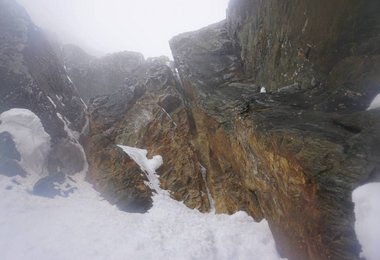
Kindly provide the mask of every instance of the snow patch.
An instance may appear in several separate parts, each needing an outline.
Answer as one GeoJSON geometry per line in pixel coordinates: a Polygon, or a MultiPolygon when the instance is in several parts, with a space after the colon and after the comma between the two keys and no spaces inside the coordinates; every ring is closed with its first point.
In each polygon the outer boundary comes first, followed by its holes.
{"type": "Polygon", "coordinates": [[[201,174],[205,185],[208,198],[210,204],[210,208],[212,213],[215,213],[215,203],[213,199],[210,191],[208,187],[207,176],[207,170],[204,166],[200,164],[199,167],[200,165],[201,174]]]}
{"type": "Polygon", "coordinates": [[[81,97],[80,99],[86,110],[88,109],[88,106],[87,105],[81,97]]]}
{"type": "Polygon", "coordinates": [[[173,119],[170,115],[164,108],[160,106],[160,107],[164,113],[169,119],[173,124],[176,128],[177,126],[177,125],[173,119]]]}
{"type": "Polygon", "coordinates": [[[366,109],[369,110],[375,109],[380,107],[380,94],[378,94],[371,103],[369,107],[366,109]]]}
{"type": "Polygon", "coordinates": [[[379,223],[380,215],[380,183],[370,183],[362,186],[354,190],[352,195],[352,199],[355,205],[355,209],[354,210],[356,219],[355,226],[355,230],[357,237],[359,241],[362,246],[362,252],[361,256],[368,260],[376,260],[380,259],[380,245],[379,241],[380,235],[380,221],[379,223]]]}
{"type": "Polygon", "coordinates": [[[59,113],[56,113],[57,117],[61,120],[64,125],[64,129],[68,136],[72,142],[77,143],[77,141],[79,138],[81,134],[81,133],[78,132],[70,129],[68,125],[69,125],[70,122],[64,117],[59,113]]]}
{"type": "Polygon", "coordinates": [[[120,148],[126,153],[140,166],[141,170],[147,173],[147,177],[149,181],[148,185],[158,193],[163,193],[165,192],[161,189],[159,185],[159,181],[156,175],[155,176],[156,171],[163,163],[163,161],[162,156],[158,155],[153,156],[153,158],[148,160],[147,155],[148,151],[144,149],[142,149],[126,146],[120,145],[116,145],[120,148]]]}
{"type": "Polygon", "coordinates": [[[50,149],[50,136],[45,131],[39,117],[29,110],[25,109],[16,108],[3,112],[0,116],[0,132],[8,131],[12,136],[17,148],[21,155],[21,160],[20,165],[28,174],[41,177],[42,176],[47,175],[46,162],[50,149]]]}
{"type": "Polygon", "coordinates": [[[73,83],[71,79],[68,75],[67,76],[66,74],[67,78],[72,85],[73,83]]]}
{"type": "Polygon", "coordinates": [[[51,98],[52,97],[47,96],[47,97],[52,105],[53,105],[55,109],[57,108],[56,104],[54,102],[51,98]]]}

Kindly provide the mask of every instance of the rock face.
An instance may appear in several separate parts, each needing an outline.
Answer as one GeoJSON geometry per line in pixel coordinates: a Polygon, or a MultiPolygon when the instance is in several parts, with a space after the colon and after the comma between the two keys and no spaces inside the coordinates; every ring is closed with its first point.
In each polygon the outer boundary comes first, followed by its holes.
{"type": "Polygon", "coordinates": [[[144,62],[135,73],[140,76],[132,81],[127,81],[118,93],[92,99],[90,103],[91,119],[87,150],[90,160],[89,177],[109,199],[124,209],[143,211],[150,207],[152,191],[144,185],[145,176],[115,144],[129,145],[148,149],[151,155],[161,154],[165,163],[158,171],[162,187],[171,191],[172,197],[183,201],[188,206],[205,212],[214,207],[217,213],[233,213],[242,209],[258,220],[266,218],[270,224],[280,254],[291,259],[359,259],[360,247],[354,233],[354,217],[351,193],[358,185],[378,179],[380,162],[379,110],[365,111],[372,99],[380,91],[379,36],[380,21],[378,15],[380,8],[378,1],[285,1],[275,0],[265,1],[231,0],[226,20],[195,32],[181,34],[170,41],[175,63],[175,70],[156,60],[144,62]]]}
{"type": "Polygon", "coordinates": [[[134,52],[130,52],[126,51],[112,54],[99,58],[94,57],[86,53],[78,47],[71,45],[64,45],[60,54],[70,77],[75,84],[81,97],[88,103],[89,99],[98,95],[112,94],[125,86],[134,82],[140,76],[139,72],[143,71],[142,67],[144,62],[144,58],[142,54],[134,52]]]}
{"type": "Polygon", "coordinates": [[[235,46],[241,50],[240,55],[243,59],[245,70],[250,78],[254,79],[256,83],[264,86],[272,91],[280,90],[298,93],[302,91],[305,104],[317,106],[328,111],[351,112],[365,109],[373,96],[378,92],[379,72],[379,27],[380,19],[377,13],[380,8],[380,3],[376,1],[359,1],[353,0],[327,1],[294,1],[290,3],[279,0],[262,1],[232,0],[229,5],[227,16],[229,34],[232,38],[235,46]]]}
{"type": "MultiPolygon", "coordinates": [[[[80,170],[83,163],[78,146],[76,132],[82,133],[86,125],[84,104],[78,96],[73,84],[77,85],[82,96],[89,102],[90,126],[85,146],[90,166],[88,178],[109,201],[130,212],[144,212],[151,207],[153,190],[146,185],[146,175],[117,145],[125,145],[148,149],[150,156],[160,154],[165,164],[158,169],[161,187],[170,191],[172,197],[203,212],[213,209],[218,213],[233,213],[242,209],[258,220],[267,219],[275,238],[280,254],[291,259],[359,259],[360,246],[355,236],[352,192],[359,184],[379,180],[380,156],[380,109],[366,110],[372,98],[379,92],[380,72],[380,4],[378,0],[343,0],[331,1],[231,0],[226,20],[195,32],[185,33],[173,38],[170,43],[175,61],[175,66],[163,58],[144,60],[141,54],[124,52],[97,59],[72,46],[66,46],[61,57],[66,65],[66,70],[39,30],[20,7],[11,0],[0,0],[0,113],[14,107],[29,109],[38,115],[52,140],[52,152],[48,159],[51,175],[40,180],[35,187],[36,192],[53,196],[57,190],[42,189],[46,184],[64,181],[60,172],[70,174],[80,170]]],[[[11,176],[28,174],[19,167],[20,155],[9,133],[3,132],[0,136],[0,170],[11,176]]]]}
{"type": "MultiPolygon", "coordinates": [[[[60,171],[67,174],[72,174],[84,168],[85,164],[84,154],[79,148],[77,138],[71,135],[76,133],[78,138],[86,124],[85,106],[59,60],[43,34],[32,22],[26,12],[14,0],[0,0],[0,114],[12,108],[23,108],[28,109],[35,113],[41,120],[44,128],[51,137],[51,151],[46,166],[49,173],[55,173],[60,171]]],[[[1,155],[2,159],[17,161],[17,152],[10,157],[1,155]]],[[[6,146],[10,143],[5,132],[1,134],[6,146]]]]}
{"type": "Polygon", "coordinates": [[[379,21],[375,13],[380,10],[378,1],[340,1],[332,3],[311,2],[257,1],[237,1],[230,1],[227,20],[196,32],[180,35],[172,39],[170,43],[196,130],[196,150],[208,173],[210,191],[214,198],[217,211],[228,212],[227,208],[246,209],[237,205],[236,201],[242,202],[241,198],[250,198],[251,205],[248,212],[257,219],[265,217],[269,222],[280,253],[290,259],[358,259],[360,249],[353,230],[354,218],[351,197],[352,190],[360,184],[373,180],[379,173],[379,110],[365,111],[371,100],[379,91],[378,35],[379,21]],[[267,88],[267,93],[259,93],[262,87],[267,88]]]}
{"type": "Polygon", "coordinates": [[[147,179],[145,174],[138,167],[121,149],[115,146],[118,144],[148,149],[151,155],[158,154],[163,156],[165,163],[158,171],[162,187],[171,191],[174,198],[183,200],[187,206],[205,211],[210,208],[210,202],[207,196],[207,191],[202,175],[202,167],[194,151],[194,147],[191,143],[191,125],[180,92],[179,85],[171,68],[166,65],[167,60],[157,59],[152,59],[145,62],[142,68],[144,76],[133,84],[127,85],[117,93],[111,95],[98,97],[92,100],[89,107],[91,115],[90,132],[86,147],[90,166],[89,177],[111,202],[116,203],[119,207],[128,211],[146,211],[151,205],[151,198],[152,191],[144,183],[147,179]]]}

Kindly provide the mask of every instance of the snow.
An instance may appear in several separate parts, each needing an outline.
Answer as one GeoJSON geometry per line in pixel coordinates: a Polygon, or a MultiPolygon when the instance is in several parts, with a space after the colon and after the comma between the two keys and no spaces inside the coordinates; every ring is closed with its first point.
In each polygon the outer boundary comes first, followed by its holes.
{"type": "Polygon", "coordinates": [[[52,105],[55,107],[53,108],[57,108],[56,104],[54,102],[51,97],[47,96],[47,97],[52,105]]]}
{"type": "Polygon", "coordinates": [[[137,214],[122,212],[102,198],[85,179],[85,171],[73,176],[73,181],[78,189],[67,198],[57,197],[50,199],[30,194],[27,187],[12,178],[0,175],[0,251],[3,259],[43,259],[63,260],[68,259],[142,259],[146,260],[153,259],[221,259],[259,259],[272,260],[281,259],[277,253],[272,235],[266,221],[256,222],[244,212],[239,212],[232,215],[203,214],[196,210],[189,209],[182,203],[171,199],[168,193],[160,190],[155,170],[164,162],[159,154],[148,159],[146,150],[125,146],[119,146],[147,173],[150,182],[158,191],[153,197],[153,206],[146,214],[137,214]]]}
{"type": "Polygon", "coordinates": [[[0,116],[0,133],[5,131],[9,132],[12,136],[17,148],[21,155],[21,159],[20,166],[29,174],[36,177],[40,177],[47,174],[46,169],[46,162],[50,149],[50,136],[46,133],[40,120],[31,110],[15,108],[4,112],[0,116]]]}
{"type": "Polygon", "coordinates": [[[87,105],[81,97],[80,99],[86,110],[88,109],[88,106],[87,105]]]}
{"type": "MultiPolygon", "coordinates": [[[[61,120],[64,125],[64,129],[70,139],[73,143],[77,143],[77,141],[80,137],[81,133],[78,132],[70,129],[68,125],[69,125],[69,121],[59,113],[56,113],[57,117],[61,120]]],[[[87,122],[86,123],[87,125],[87,122]]]]}
{"type": "Polygon", "coordinates": [[[71,79],[67,74],[66,76],[67,78],[72,85],[73,83],[71,79]]]}
{"type": "Polygon", "coordinates": [[[206,190],[208,198],[210,205],[211,212],[215,213],[215,203],[213,199],[210,191],[207,184],[207,170],[203,165],[199,164],[202,177],[203,180],[205,184],[206,188],[206,190]]]}
{"type": "MultiPolygon", "coordinates": [[[[202,214],[168,198],[155,200],[153,208],[147,214],[134,214],[122,212],[101,198],[85,180],[83,176],[74,176],[79,188],[76,192],[68,198],[58,197],[51,199],[31,195],[18,186],[11,190],[6,190],[0,185],[0,248],[2,259],[14,260],[35,259],[45,260],[86,259],[147,259],[242,259],[263,259],[270,260],[280,259],[277,254],[272,237],[266,222],[256,223],[242,211],[231,216],[225,215],[202,214]]],[[[4,181],[5,176],[0,176],[0,184],[4,181]]]]}
{"type": "Polygon", "coordinates": [[[380,259],[380,221],[379,223],[380,215],[380,183],[371,183],[358,187],[360,188],[355,189],[352,195],[353,202],[355,203],[355,215],[356,219],[355,226],[355,230],[357,237],[359,241],[362,246],[362,252],[361,256],[368,260],[376,260],[380,259]]]}
{"type": "Polygon", "coordinates": [[[164,113],[169,119],[173,124],[176,128],[177,126],[177,125],[173,119],[167,111],[162,107],[161,108],[164,113]]]}
{"type": "Polygon", "coordinates": [[[152,159],[148,159],[147,156],[148,151],[144,149],[141,149],[127,146],[119,145],[118,146],[126,153],[140,166],[141,170],[147,173],[147,176],[149,181],[148,185],[157,192],[163,193],[166,191],[161,190],[159,186],[159,181],[155,174],[156,169],[157,169],[163,164],[163,160],[161,156],[159,155],[154,156],[152,159]]]}
{"type": "Polygon", "coordinates": [[[380,107],[380,94],[378,94],[371,103],[369,107],[366,109],[369,110],[375,109],[380,107]]]}

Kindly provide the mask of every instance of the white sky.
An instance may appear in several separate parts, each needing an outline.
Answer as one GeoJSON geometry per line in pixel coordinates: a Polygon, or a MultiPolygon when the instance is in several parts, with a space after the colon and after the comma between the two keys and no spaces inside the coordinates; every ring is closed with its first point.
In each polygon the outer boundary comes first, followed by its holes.
{"type": "Polygon", "coordinates": [[[225,17],[228,0],[16,0],[25,7],[37,25],[55,34],[59,40],[65,43],[73,43],[93,53],[108,53],[125,50],[142,52],[145,57],[165,55],[170,56],[168,40],[179,33],[195,30],[221,20],[225,17]]]}

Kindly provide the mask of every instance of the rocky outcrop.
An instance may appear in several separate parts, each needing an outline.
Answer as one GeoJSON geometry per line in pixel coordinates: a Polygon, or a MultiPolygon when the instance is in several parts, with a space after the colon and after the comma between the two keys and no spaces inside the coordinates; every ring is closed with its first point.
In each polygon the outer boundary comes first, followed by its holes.
{"type": "Polygon", "coordinates": [[[175,63],[175,70],[156,60],[146,61],[134,72],[141,76],[126,82],[118,93],[95,98],[90,101],[91,120],[87,151],[90,158],[90,178],[109,199],[123,209],[145,211],[151,204],[150,197],[153,191],[143,184],[147,177],[115,144],[119,144],[148,149],[149,153],[162,155],[164,163],[158,171],[162,188],[169,189],[173,198],[183,201],[189,207],[207,211],[214,207],[217,213],[233,213],[240,210],[246,211],[257,220],[264,218],[268,220],[277,243],[280,254],[291,259],[359,259],[360,248],[353,229],[354,221],[351,193],[358,185],[379,179],[379,110],[365,111],[371,100],[379,91],[378,37],[379,19],[377,14],[380,9],[377,1],[334,1],[311,1],[305,2],[232,0],[229,6],[226,20],[195,32],[181,34],[170,41],[175,63]]]}
{"type": "Polygon", "coordinates": [[[379,42],[377,30],[379,22],[374,10],[380,11],[377,1],[368,1],[359,4],[355,1],[327,3],[316,2],[244,1],[230,1],[227,21],[206,28],[196,32],[179,35],[170,41],[174,58],[181,77],[186,100],[194,122],[196,152],[208,172],[208,187],[215,201],[217,212],[230,212],[226,208],[244,209],[257,219],[266,218],[270,224],[280,253],[290,259],[358,259],[360,249],[353,229],[354,219],[351,195],[354,187],[377,178],[380,161],[378,127],[379,110],[365,111],[371,100],[379,92],[378,47],[372,45],[379,42]],[[243,198],[249,198],[250,207],[238,207],[243,198]],[[267,93],[259,93],[262,87],[266,87],[267,93]],[[369,22],[377,26],[368,27],[369,22]],[[327,32],[320,28],[331,28],[327,32]],[[321,24],[320,17],[326,17],[321,24]]]}
{"type": "Polygon", "coordinates": [[[331,112],[352,112],[365,109],[373,97],[378,92],[379,72],[379,27],[380,19],[377,14],[380,9],[380,3],[376,1],[365,1],[359,2],[354,0],[324,1],[304,1],[300,0],[289,2],[278,0],[263,1],[231,0],[227,11],[228,31],[236,48],[239,48],[247,76],[259,84],[272,91],[278,91],[294,93],[302,93],[305,105],[312,106],[331,112]]]}
{"type": "MultiPolygon", "coordinates": [[[[49,173],[62,172],[68,174],[72,174],[81,170],[85,167],[85,160],[83,152],[79,147],[77,140],[86,127],[85,105],[78,95],[77,91],[67,75],[63,66],[48,43],[44,34],[34,25],[25,11],[14,0],[0,0],[0,114],[12,108],[25,108],[36,114],[41,120],[44,128],[51,138],[51,150],[46,167],[49,173]]],[[[1,155],[2,159],[17,161],[17,155],[15,158],[1,155]]],[[[6,133],[1,134],[8,146],[9,141],[6,133]]]]}
{"type": "Polygon", "coordinates": [[[191,125],[180,92],[179,86],[173,72],[165,59],[149,59],[143,66],[145,76],[133,84],[127,85],[117,93],[111,95],[94,98],[91,102],[89,107],[91,116],[90,125],[90,133],[86,147],[90,166],[89,177],[111,202],[115,203],[121,208],[128,211],[146,211],[151,205],[151,198],[152,190],[143,183],[148,180],[145,174],[137,166],[116,144],[125,145],[147,149],[151,155],[160,154],[164,160],[164,165],[159,168],[158,173],[160,177],[162,187],[170,190],[173,197],[180,200],[190,207],[205,211],[209,210],[210,204],[202,174],[202,166],[197,157],[191,142],[192,138],[191,125]]]}
{"type": "Polygon", "coordinates": [[[244,155],[241,147],[228,135],[234,131],[233,125],[236,112],[240,105],[239,98],[259,91],[252,82],[244,81],[242,62],[233,46],[232,42],[228,36],[225,21],[199,31],[180,35],[172,39],[170,43],[182,83],[191,119],[194,123],[194,138],[193,142],[198,155],[207,172],[208,187],[214,199],[217,213],[233,213],[239,210],[245,210],[258,220],[263,217],[257,203],[255,189],[245,184],[241,175],[247,166],[254,170],[256,161],[254,154],[244,155]]]}
{"type": "Polygon", "coordinates": [[[99,58],[91,56],[79,48],[73,45],[66,45],[62,46],[60,55],[66,67],[67,72],[77,88],[81,97],[87,102],[88,102],[90,98],[100,95],[111,94],[132,83],[137,81],[137,78],[142,77],[144,59],[143,55],[139,53],[126,51],[112,54],[99,58]]]}

